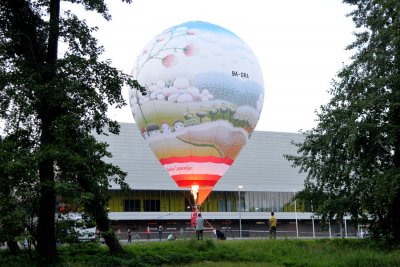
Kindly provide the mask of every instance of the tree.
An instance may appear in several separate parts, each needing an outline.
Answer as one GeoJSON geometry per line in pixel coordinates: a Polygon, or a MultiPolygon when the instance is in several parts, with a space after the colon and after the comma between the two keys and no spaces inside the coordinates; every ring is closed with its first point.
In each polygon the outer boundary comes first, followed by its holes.
{"type": "Polygon", "coordinates": [[[350,15],[359,31],[355,33],[356,40],[346,48],[355,49],[356,53],[352,57],[352,62],[341,69],[330,91],[332,97],[329,103],[323,106],[317,114],[317,126],[311,130],[303,132],[305,141],[298,144],[298,155],[285,155],[295,166],[300,167],[300,172],[307,172],[304,190],[299,194],[302,198],[312,202],[314,210],[325,218],[331,219],[335,217],[340,219],[349,214],[355,222],[370,224],[371,234],[376,238],[381,237],[398,244],[400,240],[400,70],[400,2],[393,0],[346,0],[342,2],[355,6],[350,15]]]}
{"type": "MultiPolygon", "coordinates": [[[[105,204],[104,189],[109,187],[109,176],[123,185],[124,173],[117,167],[107,164],[102,165],[102,169],[94,172],[93,165],[100,165],[103,160],[100,156],[110,156],[105,151],[105,144],[98,144],[89,134],[94,130],[99,134],[103,133],[103,127],[108,126],[111,133],[119,133],[119,124],[106,116],[108,105],[119,107],[126,105],[120,90],[125,84],[145,92],[131,77],[110,66],[110,61],[101,61],[99,57],[103,51],[92,34],[97,28],[91,28],[70,11],[60,13],[60,0],[3,0],[0,6],[0,117],[7,123],[6,136],[16,133],[21,129],[26,129],[31,135],[32,144],[28,150],[36,168],[38,206],[37,249],[42,258],[50,262],[55,262],[57,258],[54,221],[56,204],[56,195],[66,193],[68,186],[74,187],[87,181],[90,172],[92,187],[88,183],[77,197],[87,200],[97,212],[105,211],[104,207],[96,206],[105,204]],[[83,172],[78,168],[79,160],[93,166],[87,166],[83,172]],[[60,41],[67,45],[66,51],[62,54],[58,48],[60,41]],[[96,159],[90,162],[87,157],[96,154],[96,159]],[[66,165],[65,158],[71,161],[66,165]],[[85,154],[86,149],[91,152],[85,154]]],[[[111,18],[104,0],[70,0],[71,3],[80,4],[87,10],[99,12],[107,21],[111,18]]],[[[110,242],[114,235],[109,235],[109,244],[111,252],[121,252],[121,247],[118,242],[110,242]]],[[[97,214],[97,219],[102,221],[101,226],[106,233],[109,229],[105,222],[106,216],[97,214]]],[[[130,4],[130,0],[121,0],[130,4]]]]}
{"type": "Polygon", "coordinates": [[[19,250],[18,241],[29,238],[25,229],[29,223],[30,219],[37,195],[35,192],[37,189],[35,185],[36,174],[35,173],[35,163],[30,156],[30,150],[31,146],[30,137],[26,131],[19,130],[19,134],[12,134],[4,138],[0,138],[0,230],[0,242],[7,242],[8,247],[11,252],[15,253],[19,250]]]}
{"type": "Polygon", "coordinates": [[[74,135],[69,128],[64,129],[69,132],[70,139],[66,138],[62,141],[64,146],[60,155],[60,159],[58,166],[60,170],[60,179],[65,182],[59,185],[59,191],[72,203],[76,206],[83,207],[86,214],[90,215],[96,222],[97,227],[100,231],[111,252],[116,253],[120,253],[122,249],[114,233],[110,228],[106,207],[109,191],[109,178],[113,179],[115,183],[119,184],[122,190],[128,190],[128,186],[124,181],[126,174],[117,167],[109,163],[104,162],[102,159],[113,156],[106,150],[109,145],[97,142],[95,138],[89,134],[80,132],[74,135]]]}

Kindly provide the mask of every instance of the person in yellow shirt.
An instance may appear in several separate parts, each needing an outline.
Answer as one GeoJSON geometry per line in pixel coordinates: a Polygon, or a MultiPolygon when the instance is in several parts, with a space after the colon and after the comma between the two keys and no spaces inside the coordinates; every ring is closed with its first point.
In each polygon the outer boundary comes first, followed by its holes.
{"type": "Polygon", "coordinates": [[[274,213],[275,212],[271,211],[271,216],[269,220],[269,234],[270,239],[276,239],[276,232],[277,220],[275,216],[274,217],[274,213]]]}

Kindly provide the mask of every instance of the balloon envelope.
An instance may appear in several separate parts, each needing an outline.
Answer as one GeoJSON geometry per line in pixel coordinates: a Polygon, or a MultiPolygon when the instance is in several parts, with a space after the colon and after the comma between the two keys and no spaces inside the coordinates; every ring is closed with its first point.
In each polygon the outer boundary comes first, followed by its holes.
{"type": "Polygon", "coordinates": [[[130,104],[133,115],[142,135],[158,159],[179,187],[188,188],[199,187],[198,206],[202,203],[215,185],[233,163],[253,132],[262,109],[264,93],[262,74],[257,59],[250,48],[235,34],[217,25],[198,21],[185,23],[167,29],[152,39],[140,53],[134,67],[133,74],[139,83],[147,89],[147,96],[135,90],[130,90],[130,104]]]}

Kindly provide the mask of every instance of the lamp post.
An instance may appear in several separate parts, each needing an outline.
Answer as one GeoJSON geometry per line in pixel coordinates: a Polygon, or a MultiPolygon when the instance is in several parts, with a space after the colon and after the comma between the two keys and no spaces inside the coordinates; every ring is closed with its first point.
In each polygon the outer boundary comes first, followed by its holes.
{"type": "Polygon", "coordinates": [[[297,201],[296,196],[296,192],[294,189],[294,194],[295,200],[294,202],[295,212],[296,228],[296,235],[298,239],[299,237],[298,224],[297,209],[297,201]]]}
{"type": "Polygon", "coordinates": [[[313,234],[313,238],[315,238],[315,231],[314,218],[314,214],[312,200],[311,201],[311,208],[312,216],[311,214],[312,222],[313,234]]]}
{"type": "Polygon", "coordinates": [[[242,188],[243,190],[243,186],[241,185],[239,185],[238,188],[238,202],[239,218],[239,235],[241,240],[242,236],[242,231],[241,214],[241,198],[240,193],[242,188]]]}

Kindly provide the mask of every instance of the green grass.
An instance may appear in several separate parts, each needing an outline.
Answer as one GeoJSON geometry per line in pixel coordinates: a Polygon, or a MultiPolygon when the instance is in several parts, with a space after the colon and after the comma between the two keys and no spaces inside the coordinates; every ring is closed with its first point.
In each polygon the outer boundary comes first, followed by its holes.
{"type": "MultiPolygon", "coordinates": [[[[61,261],[59,266],[139,266],[196,266],[200,267],[213,266],[233,266],[237,267],[246,266],[355,266],[400,266],[400,250],[389,250],[369,240],[351,239],[322,239],[320,240],[227,240],[223,241],[211,240],[198,241],[194,240],[178,240],[171,242],[136,242],[124,246],[126,254],[118,256],[110,256],[106,247],[95,244],[83,244],[60,247],[59,252],[61,261]]],[[[17,256],[11,256],[1,250],[0,255],[0,266],[39,266],[32,257],[30,260],[24,252],[17,256]]]]}

